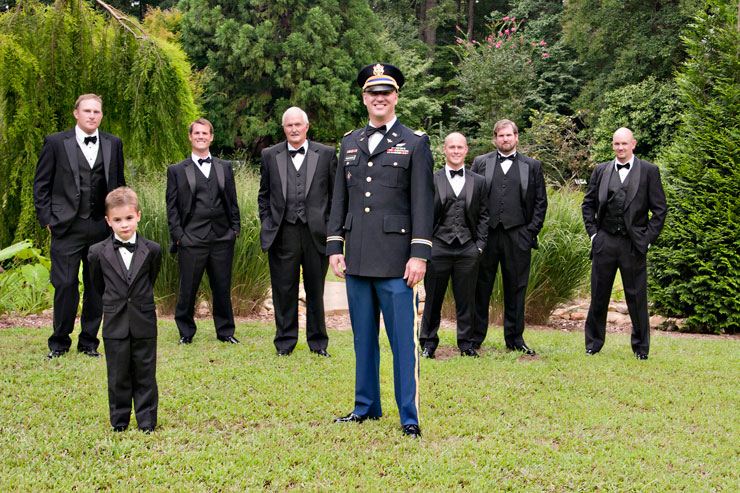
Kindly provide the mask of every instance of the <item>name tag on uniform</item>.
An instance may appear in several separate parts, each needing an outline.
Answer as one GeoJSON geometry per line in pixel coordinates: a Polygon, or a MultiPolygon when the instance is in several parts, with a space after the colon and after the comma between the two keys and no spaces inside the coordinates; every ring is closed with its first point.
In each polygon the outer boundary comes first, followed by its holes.
{"type": "Polygon", "coordinates": [[[408,149],[404,147],[399,146],[395,146],[390,148],[385,151],[389,154],[404,155],[408,155],[409,153],[408,149]]]}
{"type": "Polygon", "coordinates": [[[350,155],[352,156],[345,156],[344,158],[345,162],[347,162],[355,160],[356,156],[354,155],[350,155]]]}

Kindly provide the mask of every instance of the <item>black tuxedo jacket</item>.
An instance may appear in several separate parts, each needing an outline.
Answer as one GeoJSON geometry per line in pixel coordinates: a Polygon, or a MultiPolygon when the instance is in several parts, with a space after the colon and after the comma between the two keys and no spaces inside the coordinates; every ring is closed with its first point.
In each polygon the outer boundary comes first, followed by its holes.
{"type": "MultiPolygon", "coordinates": [[[[80,189],[79,165],[89,165],[78,161],[78,147],[74,128],[68,130],[45,136],[36,169],[33,188],[34,202],[38,220],[42,227],[49,225],[52,232],[58,236],[65,233],[77,215],[79,209],[80,189]]],[[[121,139],[113,135],[99,131],[99,151],[102,155],[108,192],[125,185],[123,147],[121,139]]]]}
{"type": "Polygon", "coordinates": [[[153,292],[153,287],[160,270],[161,260],[161,248],[159,244],[146,239],[137,234],[136,249],[130,267],[130,277],[127,272],[114,247],[112,236],[90,247],[88,254],[91,276],[95,288],[102,296],[104,318],[102,332],[103,338],[122,339],[130,336],[136,338],[151,338],[157,336],[157,322],[153,292]]]}
{"type": "MultiPolygon", "coordinates": [[[[465,169],[465,183],[461,193],[465,198],[465,207],[466,223],[470,229],[477,247],[481,250],[485,249],[488,233],[488,196],[485,178],[465,169]]],[[[434,173],[434,184],[435,188],[434,199],[434,229],[435,233],[439,225],[444,220],[445,205],[446,201],[455,198],[453,194],[447,194],[449,181],[446,175],[446,169],[443,168],[434,173]]]]}
{"type": "MultiPolygon", "coordinates": [[[[191,220],[195,204],[194,196],[196,187],[195,164],[189,156],[184,160],[167,168],[167,179],[166,196],[168,225],[171,237],[169,251],[173,253],[177,251],[177,246],[184,233],[184,228],[191,220]]],[[[237,235],[240,231],[240,219],[233,168],[230,162],[212,157],[211,173],[215,175],[224,206],[224,213],[229,220],[231,228],[237,235]]]]}
{"type": "MultiPolygon", "coordinates": [[[[633,166],[628,175],[627,194],[624,211],[624,221],[632,242],[640,253],[646,254],[650,244],[654,243],[663,228],[667,211],[666,201],[658,166],[635,157],[633,166]]],[[[590,237],[600,230],[606,210],[609,183],[612,173],[616,173],[613,160],[597,164],[592,174],[582,205],[582,211],[585,227],[590,237]]]]}
{"type": "MultiPolygon", "coordinates": [[[[301,169],[306,171],[306,217],[314,245],[323,256],[326,252],[326,236],[337,164],[335,148],[310,141],[301,169]]],[[[271,247],[284,217],[286,203],[288,166],[294,166],[288,152],[287,143],[284,141],[262,151],[261,177],[258,198],[258,205],[261,224],[260,239],[261,247],[265,252],[271,247]]]]}
{"type": "MultiPolygon", "coordinates": [[[[526,228],[531,236],[531,248],[538,248],[537,237],[544,223],[547,207],[547,197],[543,171],[540,161],[517,152],[516,158],[520,174],[521,192],[520,197],[525,219],[527,221],[526,228]]],[[[494,151],[475,158],[470,170],[485,177],[487,188],[489,194],[495,168],[498,163],[498,152],[494,151]]]]}

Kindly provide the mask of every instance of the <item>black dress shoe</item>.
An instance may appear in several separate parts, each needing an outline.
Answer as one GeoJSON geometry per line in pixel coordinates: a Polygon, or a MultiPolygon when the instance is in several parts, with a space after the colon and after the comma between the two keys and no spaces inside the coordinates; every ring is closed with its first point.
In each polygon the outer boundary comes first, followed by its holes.
{"type": "Polygon", "coordinates": [[[435,359],[435,350],[428,348],[425,347],[421,355],[423,358],[434,359],[435,359]]]}
{"type": "Polygon", "coordinates": [[[100,358],[101,354],[95,349],[97,348],[89,347],[84,347],[80,346],[82,347],[78,347],[78,352],[80,352],[87,355],[88,356],[96,358],[100,358]]]}
{"type": "Polygon", "coordinates": [[[591,349],[586,349],[586,350],[585,354],[590,356],[593,355],[597,354],[599,351],[591,349]]]}
{"type": "Polygon", "coordinates": [[[310,352],[326,358],[330,358],[331,357],[329,353],[325,350],[327,349],[321,349],[315,350],[311,349],[310,352]]]}
{"type": "Polygon", "coordinates": [[[127,426],[114,426],[113,428],[113,432],[119,432],[117,433],[124,432],[127,430],[127,426]]]}
{"type": "Polygon", "coordinates": [[[378,420],[380,417],[370,416],[360,416],[351,411],[348,415],[334,419],[334,423],[351,423],[349,422],[361,423],[368,419],[374,420],[378,420]]]}
{"type": "Polygon", "coordinates": [[[482,344],[483,343],[478,342],[474,342],[476,343],[473,343],[473,349],[479,350],[481,348],[482,344]]]}
{"type": "Polygon", "coordinates": [[[640,353],[635,353],[635,357],[639,360],[647,360],[649,355],[640,353]]]}
{"type": "Polygon", "coordinates": [[[231,336],[222,337],[218,336],[217,339],[222,342],[227,342],[233,344],[238,344],[240,343],[235,337],[231,336]]]}
{"type": "MultiPolygon", "coordinates": [[[[479,355],[476,350],[472,348],[468,348],[468,349],[461,351],[461,356],[465,356],[475,358],[479,358],[479,355]]],[[[410,426],[415,426],[413,425],[407,425],[410,426]]]]}
{"type": "Polygon", "coordinates": [[[525,344],[517,345],[509,345],[507,344],[506,348],[512,351],[519,351],[531,356],[536,354],[535,351],[530,348],[525,344]]]}
{"type": "Polygon", "coordinates": [[[193,337],[191,336],[184,336],[180,338],[179,343],[182,344],[191,344],[193,339],[193,337]]]}
{"type": "Polygon", "coordinates": [[[410,425],[404,425],[403,428],[403,432],[404,434],[413,438],[421,438],[421,433],[420,428],[418,425],[412,424],[408,424],[410,425]]]}
{"type": "Polygon", "coordinates": [[[65,349],[66,350],[53,350],[44,358],[48,360],[49,360],[60,357],[69,351],[65,349]]]}
{"type": "Polygon", "coordinates": [[[278,350],[277,353],[278,356],[289,356],[292,352],[292,350],[278,350]]]}
{"type": "Polygon", "coordinates": [[[146,427],[142,427],[140,428],[143,433],[148,435],[154,432],[155,428],[154,426],[150,426],[146,427]]]}

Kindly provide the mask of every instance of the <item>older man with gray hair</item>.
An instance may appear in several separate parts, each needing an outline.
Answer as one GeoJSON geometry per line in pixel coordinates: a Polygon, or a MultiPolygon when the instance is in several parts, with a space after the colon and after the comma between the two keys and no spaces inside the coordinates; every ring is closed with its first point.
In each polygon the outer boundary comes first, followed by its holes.
{"type": "Polygon", "coordinates": [[[298,293],[301,267],[306,295],[306,338],[310,351],[324,357],[329,357],[327,350],[328,341],[323,304],[324,281],[329,266],[326,251],[327,222],[329,217],[337,160],[335,148],[307,140],[309,125],[307,113],[298,107],[290,107],[282,115],[282,124],[287,140],[263,150],[261,156],[261,177],[258,202],[261,225],[260,238],[262,250],[268,253],[276,327],[275,345],[278,356],[289,356],[298,342],[298,293]]]}

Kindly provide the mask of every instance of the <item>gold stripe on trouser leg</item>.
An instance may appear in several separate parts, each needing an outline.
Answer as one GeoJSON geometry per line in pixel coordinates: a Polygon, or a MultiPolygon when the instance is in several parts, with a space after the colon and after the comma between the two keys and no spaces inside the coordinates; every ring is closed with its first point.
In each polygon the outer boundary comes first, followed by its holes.
{"type": "Polygon", "coordinates": [[[416,384],[415,402],[417,414],[417,418],[420,423],[420,405],[419,382],[419,341],[418,298],[418,283],[413,286],[413,299],[414,325],[413,329],[414,345],[415,371],[414,376],[416,384]]]}

